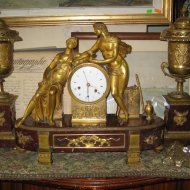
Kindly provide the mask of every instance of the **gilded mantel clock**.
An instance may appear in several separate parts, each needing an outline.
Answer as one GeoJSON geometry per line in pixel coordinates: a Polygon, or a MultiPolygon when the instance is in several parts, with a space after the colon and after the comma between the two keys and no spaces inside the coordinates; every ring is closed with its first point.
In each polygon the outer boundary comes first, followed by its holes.
{"type": "Polygon", "coordinates": [[[68,82],[68,89],[71,96],[72,102],[71,108],[72,114],[72,126],[106,126],[106,114],[107,110],[106,105],[106,99],[110,91],[110,85],[109,76],[106,71],[103,67],[96,64],[90,63],[84,63],[74,68],[69,77],[68,82]]]}

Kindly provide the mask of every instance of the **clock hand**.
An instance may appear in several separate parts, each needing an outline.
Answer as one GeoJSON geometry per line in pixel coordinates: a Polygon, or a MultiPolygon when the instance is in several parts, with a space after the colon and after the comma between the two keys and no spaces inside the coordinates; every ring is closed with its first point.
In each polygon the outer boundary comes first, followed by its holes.
{"type": "Polygon", "coordinates": [[[83,73],[87,82],[88,84],[88,82],[85,72],[83,70],[83,73]]]}
{"type": "Polygon", "coordinates": [[[87,96],[89,102],[89,91],[90,83],[87,82],[87,96]]]}
{"type": "Polygon", "coordinates": [[[85,77],[87,84],[87,96],[89,102],[89,88],[91,85],[88,81],[87,76],[86,78],[86,74],[83,70],[83,73],[85,77]]]}
{"type": "Polygon", "coordinates": [[[86,74],[83,70],[83,73],[87,82],[87,97],[89,101],[89,87],[91,87],[95,88],[94,92],[100,94],[100,93],[97,89],[97,88],[91,85],[88,81],[87,76],[86,78],[86,74]]]}
{"type": "Polygon", "coordinates": [[[100,94],[100,93],[97,88],[98,87],[93,86],[89,83],[87,83],[87,86],[94,88],[94,92],[100,94]]]}
{"type": "Polygon", "coordinates": [[[83,72],[83,73],[87,82],[87,86],[90,87],[91,87],[95,88],[96,92],[97,92],[97,91],[96,87],[92,86],[88,81],[88,80],[84,71],[83,72]]]}

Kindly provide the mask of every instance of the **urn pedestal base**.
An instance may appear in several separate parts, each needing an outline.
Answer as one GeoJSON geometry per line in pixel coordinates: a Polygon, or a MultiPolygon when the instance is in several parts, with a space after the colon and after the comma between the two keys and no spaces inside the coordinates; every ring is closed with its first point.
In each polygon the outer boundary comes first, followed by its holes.
{"type": "MultiPolygon", "coordinates": [[[[118,152],[127,151],[129,156],[125,160],[130,164],[134,164],[140,162],[140,152],[144,150],[152,149],[160,147],[163,143],[164,121],[156,116],[151,122],[147,122],[145,118],[141,116],[140,118],[130,118],[127,124],[120,126],[116,116],[114,115],[108,115],[106,127],[99,127],[85,126],[72,127],[71,122],[71,115],[65,115],[63,121],[63,125],[61,128],[59,125],[51,126],[41,123],[36,123],[30,118],[23,124],[18,128],[17,128],[15,133],[16,137],[16,145],[21,148],[27,150],[34,151],[38,151],[38,161],[43,164],[48,164],[52,163],[52,153],[67,152],[118,152]]],[[[60,123],[60,121],[56,121],[56,123],[60,123]]]]}
{"type": "Polygon", "coordinates": [[[182,99],[173,99],[166,95],[167,96],[163,96],[167,104],[166,103],[165,110],[165,119],[167,132],[165,134],[165,138],[167,139],[178,140],[183,141],[190,140],[190,98],[182,99]]]}
{"type": "Polygon", "coordinates": [[[16,119],[15,118],[15,101],[17,97],[18,96],[12,95],[7,93],[7,97],[6,95],[5,99],[3,95],[2,97],[0,93],[0,147],[14,147],[15,145],[15,141],[14,128],[16,119]]]}

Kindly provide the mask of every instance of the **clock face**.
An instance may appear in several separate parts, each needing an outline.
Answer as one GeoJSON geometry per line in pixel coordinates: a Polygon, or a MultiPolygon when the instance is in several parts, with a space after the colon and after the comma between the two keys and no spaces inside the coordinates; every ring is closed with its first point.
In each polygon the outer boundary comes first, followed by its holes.
{"type": "Polygon", "coordinates": [[[106,95],[107,95],[108,89],[108,77],[106,77],[106,73],[107,74],[103,68],[99,66],[92,66],[89,64],[85,65],[87,66],[81,66],[78,68],[71,74],[69,86],[70,90],[75,98],[83,102],[87,102],[89,103],[97,101],[106,95]]]}

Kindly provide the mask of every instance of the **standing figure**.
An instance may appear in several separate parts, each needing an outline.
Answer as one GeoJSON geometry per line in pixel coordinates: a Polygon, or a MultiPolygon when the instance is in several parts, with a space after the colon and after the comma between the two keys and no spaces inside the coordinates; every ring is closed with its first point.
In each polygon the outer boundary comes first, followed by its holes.
{"type": "Polygon", "coordinates": [[[126,54],[131,53],[131,46],[123,42],[117,37],[109,33],[107,28],[105,24],[100,22],[98,22],[93,25],[95,34],[99,37],[95,44],[89,50],[84,52],[79,55],[81,56],[76,56],[75,60],[75,64],[80,64],[82,61],[79,60],[85,60],[85,56],[87,58],[89,62],[101,65],[105,65],[107,69],[109,76],[110,76],[111,90],[112,95],[116,102],[118,107],[117,109],[117,113],[116,113],[118,117],[122,122],[128,120],[128,112],[125,104],[124,97],[124,91],[127,86],[129,78],[129,72],[128,65],[125,59],[126,54]],[[104,59],[102,60],[98,60],[93,58],[94,56],[99,50],[102,54],[104,59]]]}
{"type": "Polygon", "coordinates": [[[66,42],[66,48],[64,52],[60,53],[57,54],[50,64],[46,69],[43,75],[43,81],[38,84],[39,86],[36,92],[30,101],[21,120],[17,123],[16,128],[18,128],[25,120],[30,114],[34,120],[37,121],[48,123],[49,125],[53,125],[55,124],[53,118],[55,109],[59,109],[59,108],[62,104],[62,96],[64,87],[67,81],[69,75],[72,69],[73,51],[72,51],[77,45],[77,39],[74,37],[70,37],[66,42]]]}

